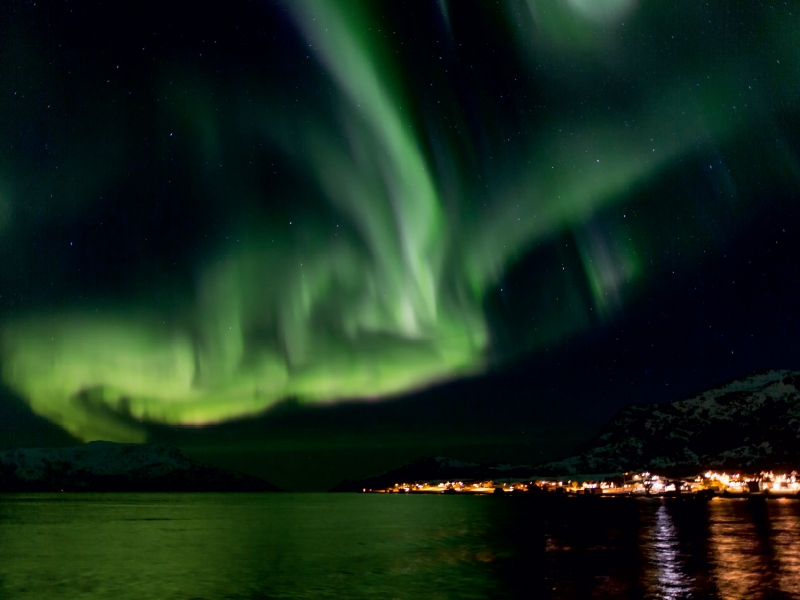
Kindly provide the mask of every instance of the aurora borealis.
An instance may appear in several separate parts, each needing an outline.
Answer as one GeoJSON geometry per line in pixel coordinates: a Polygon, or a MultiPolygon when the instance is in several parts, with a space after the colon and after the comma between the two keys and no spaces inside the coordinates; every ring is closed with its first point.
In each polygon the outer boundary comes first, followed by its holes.
{"type": "Polygon", "coordinates": [[[381,399],[499,368],[597,327],[611,326],[669,278],[706,266],[755,220],[792,204],[800,177],[795,104],[800,90],[800,37],[792,7],[701,7],[692,2],[657,4],[623,0],[506,0],[492,4],[459,1],[375,2],[298,0],[289,2],[211,3],[207,8],[113,11],[78,2],[70,10],[16,1],[2,9],[2,97],[0,128],[7,145],[0,157],[0,367],[4,384],[34,410],[82,440],[144,441],[146,424],[205,425],[256,415],[291,397],[302,404],[381,399]],[[521,265],[531,265],[524,299],[508,299],[507,274],[521,265]],[[545,248],[555,252],[555,260],[537,260],[545,248]]]}

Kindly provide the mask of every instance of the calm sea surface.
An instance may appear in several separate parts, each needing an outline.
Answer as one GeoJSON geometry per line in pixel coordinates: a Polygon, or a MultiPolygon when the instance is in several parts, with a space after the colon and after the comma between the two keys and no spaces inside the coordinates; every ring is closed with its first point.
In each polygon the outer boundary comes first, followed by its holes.
{"type": "Polygon", "coordinates": [[[325,494],[56,494],[50,495],[0,495],[0,598],[229,599],[301,598],[492,598],[513,597],[556,598],[800,598],[800,501],[721,499],[710,500],[578,499],[542,502],[510,497],[325,494]]]}

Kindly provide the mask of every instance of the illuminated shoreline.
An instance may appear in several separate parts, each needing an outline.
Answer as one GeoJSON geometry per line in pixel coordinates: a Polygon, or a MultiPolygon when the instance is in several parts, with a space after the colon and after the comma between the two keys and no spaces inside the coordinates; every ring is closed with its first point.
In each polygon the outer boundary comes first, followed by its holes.
{"type": "Polygon", "coordinates": [[[518,479],[471,481],[421,481],[397,483],[393,486],[379,489],[363,488],[361,493],[463,494],[470,495],[505,495],[601,496],[610,497],[712,497],[716,496],[735,497],[751,497],[800,498],[800,477],[796,471],[777,473],[770,471],[749,474],[741,472],[730,473],[709,471],[689,478],[669,478],[649,472],[626,473],[594,479],[574,475],[574,479],[518,479]]]}

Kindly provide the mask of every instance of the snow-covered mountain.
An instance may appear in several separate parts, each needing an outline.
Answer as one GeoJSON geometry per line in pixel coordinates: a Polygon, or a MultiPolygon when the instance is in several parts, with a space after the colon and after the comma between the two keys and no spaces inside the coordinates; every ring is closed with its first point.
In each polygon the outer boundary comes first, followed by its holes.
{"type": "Polygon", "coordinates": [[[276,487],[266,481],[240,473],[216,468],[187,458],[178,448],[156,445],[122,444],[98,441],[79,446],[60,448],[28,448],[0,452],[0,491],[263,491],[279,491],[276,487]]]}
{"type": "Polygon", "coordinates": [[[538,466],[535,471],[540,474],[606,473],[644,469],[658,470],[687,467],[721,467],[725,468],[791,466],[800,464],[800,372],[773,369],[733,381],[690,398],[670,403],[629,406],[620,411],[585,448],[580,455],[538,466]]]}
{"type": "Polygon", "coordinates": [[[360,491],[364,489],[383,489],[402,482],[516,478],[600,474],[644,470],[693,473],[705,468],[748,469],[800,468],[800,372],[773,369],[733,381],[690,398],[670,403],[629,406],[621,410],[577,456],[534,466],[514,465],[482,465],[441,457],[427,458],[364,480],[340,482],[332,491],[360,491]]]}

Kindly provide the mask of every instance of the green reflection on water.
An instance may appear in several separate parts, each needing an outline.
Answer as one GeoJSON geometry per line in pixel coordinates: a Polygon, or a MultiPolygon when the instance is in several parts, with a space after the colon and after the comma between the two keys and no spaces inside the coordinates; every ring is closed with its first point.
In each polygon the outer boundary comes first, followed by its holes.
{"type": "Polygon", "coordinates": [[[310,494],[246,495],[216,494],[187,495],[77,494],[71,495],[3,496],[0,506],[0,596],[18,598],[237,598],[408,597],[423,594],[435,597],[488,597],[496,587],[490,567],[497,554],[485,542],[491,498],[460,498],[443,504],[438,497],[421,498],[310,494]]]}

